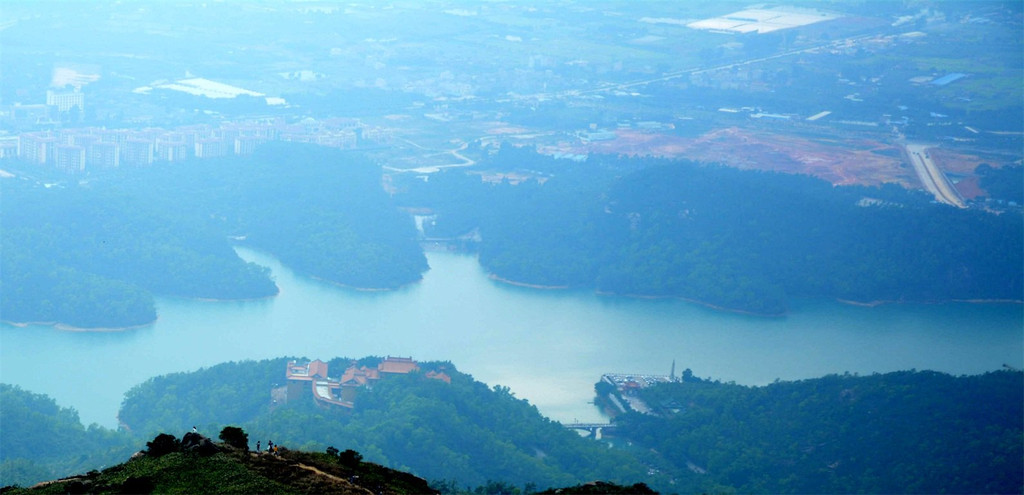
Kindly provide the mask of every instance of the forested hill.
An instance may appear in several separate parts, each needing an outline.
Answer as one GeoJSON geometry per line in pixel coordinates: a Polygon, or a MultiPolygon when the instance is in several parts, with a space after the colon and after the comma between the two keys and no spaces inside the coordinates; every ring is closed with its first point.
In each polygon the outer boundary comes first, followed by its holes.
{"type": "Polygon", "coordinates": [[[929,371],[908,371],[866,376],[838,375],[793,382],[778,382],[762,387],[748,387],[693,379],[644,389],[637,394],[660,416],[631,413],[619,419],[619,434],[657,455],[667,463],[743,493],[1021,493],[1024,487],[1024,372],[1006,370],[974,376],[953,376],[929,371]]]}
{"type": "MultiPolygon", "coordinates": [[[[127,394],[120,415],[132,429],[114,432],[95,426],[83,428],[73,410],[57,407],[51,399],[7,386],[0,387],[4,435],[0,435],[0,483],[27,486],[39,481],[110,466],[154,442],[171,448],[167,458],[133,461],[91,477],[90,483],[121,489],[131,475],[165,487],[202,480],[216,484],[217,479],[264,483],[265,458],[255,473],[224,458],[207,465],[177,453],[177,441],[165,434],[189,431],[194,425],[208,437],[234,426],[245,431],[249,449],[270,440],[296,456],[268,467],[329,461],[332,467],[319,469],[345,479],[345,460],[384,465],[429,480],[431,488],[447,493],[528,493],[602,479],[629,487],[641,482],[664,493],[1020,493],[1024,483],[1024,372],[1009,370],[959,377],[928,371],[906,371],[866,376],[840,375],[753,387],[702,380],[687,370],[681,383],[665,383],[637,391],[653,414],[628,413],[617,418],[608,443],[582,438],[540,415],[535,408],[500,386],[489,387],[456,370],[452,363],[421,363],[420,373],[388,377],[357,395],[355,408],[349,412],[314,405],[311,399],[275,403],[269,391],[281,385],[286,358],[256,362],[227,363],[194,372],[155,377],[127,394]],[[445,371],[452,383],[426,377],[429,371],[445,371]]],[[[352,361],[334,358],[329,368],[340,369],[352,361]]],[[[358,364],[373,366],[380,358],[363,358],[358,364]]],[[[599,394],[609,393],[608,386],[597,386],[599,394]]]]}
{"type": "Polygon", "coordinates": [[[613,294],[682,297],[725,308],[764,314],[784,314],[789,297],[822,296],[861,302],[973,299],[1021,300],[1024,286],[1024,231],[1019,211],[997,215],[978,210],[960,210],[932,203],[926,195],[896,187],[835,187],[814,178],[648,158],[594,156],[578,164],[505,145],[497,155],[480,160],[480,171],[523,172],[539,178],[519,183],[482,181],[478,172],[448,171],[422,181],[407,174],[392,177],[401,192],[394,201],[381,187],[381,169],[361,154],[308,145],[268,143],[252,156],[163,164],[143,169],[119,170],[77,181],[26,180],[40,171],[11,166],[21,176],[3,179],[2,298],[0,310],[6,322],[56,322],[77,327],[125,327],[154,321],[154,295],[223,299],[263,297],[277,293],[266,269],[241,261],[230,246],[239,240],[271,253],[300,273],[358,288],[394,288],[420,279],[427,266],[412,219],[395,205],[432,208],[439,216],[428,226],[430,236],[451,237],[476,231],[482,235],[479,260],[496,277],[544,286],[586,287],[613,294]]]}
{"type": "Polygon", "coordinates": [[[163,433],[156,436],[137,454],[116,465],[38,484],[25,488],[14,486],[4,489],[4,493],[62,494],[71,493],[119,494],[170,493],[352,494],[427,494],[436,493],[425,480],[401,471],[362,461],[360,455],[354,451],[338,452],[336,448],[319,453],[282,449],[272,452],[250,450],[246,431],[229,425],[217,436],[223,443],[191,431],[179,439],[173,435],[163,433]]]}
{"type": "MultiPolygon", "coordinates": [[[[324,408],[315,404],[310,396],[297,402],[271,403],[270,390],[282,384],[287,358],[255,362],[227,363],[190,373],[180,373],[156,377],[127,392],[118,417],[136,435],[146,439],[161,431],[184,431],[194,424],[204,431],[215,431],[226,424],[238,425],[250,433],[250,437],[308,451],[322,451],[329,446],[358,451],[369,461],[409,471],[415,475],[456,488],[480,486],[492,481],[542,488],[572,485],[598,479],[626,484],[649,481],[646,467],[629,453],[588,440],[541,415],[534,405],[515,397],[507,387],[486,385],[457,370],[451,363],[420,363],[420,372],[386,377],[369,389],[360,389],[353,410],[324,408]],[[425,377],[431,371],[442,371],[451,377],[451,383],[425,377]]],[[[350,365],[351,359],[339,358],[327,361],[333,377],[350,365]]],[[[376,366],[376,358],[364,358],[359,363],[376,366]]]]}
{"type": "Polygon", "coordinates": [[[78,327],[123,327],[149,323],[156,318],[154,294],[160,295],[224,299],[262,297],[276,294],[277,290],[266,269],[244,262],[235,254],[223,233],[191,218],[177,215],[175,211],[157,208],[113,187],[90,187],[77,185],[47,187],[16,179],[2,179],[5,201],[0,216],[3,226],[1,262],[3,296],[0,307],[5,322],[52,322],[78,327]]]}
{"type": "Polygon", "coordinates": [[[835,186],[812,177],[645,158],[594,156],[582,163],[556,160],[521,151],[502,152],[480,165],[499,172],[528,171],[543,178],[515,184],[483,182],[478,176],[452,170],[425,183],[408,183],[400,200],[409,206],[431,206],[438,215],[431,235],[453,237],[478,228],[481,235],[480,262],[497,277],[530,284],[594,288],[606,293],[682,297],[721,307],[764,314],[783,314],[790,296],[822,296],[861,302],[886,301],[945,301],[959,299],[1021,299],[1024,288],[1024,235],[1020,213],[993,214],[978,210],[961,210],[934,203],[925,194],[896,187],[835,186]]]}
{"type": "Polygon", "coordinates": [[[11,385],[0,383],[0,423],[2,430],[0,437],[0,486],[15,484],[28,485],[41,481],[87,471],[105,465],[110,465],[120,462],[139,449],[141,444],[126,435],[94,425],[83,427],[76,410],[60,406],[51,397],[33,393],[11,385]]]}
{"type": "MultiPolygon", "coordinates": [[[[0,309],[6,322],[57,322],[78,327],[123,327],[151,322],[155,317],[153,295],[222,299],[265,297],[278,292],[266,269],[242,261],[232,250],[232,239],[244,238],[250,245],[270,252],[301,273],[360,288],[393,288],[419,279],[427,267],[412,220],[392,205],[381,187],[381,170],[359,155],[308,145],[274,144],[265,147],[252,156],[156,165],[146,169],[119,170],[77,182],[66,181],[53,184],[19,178],[3,178],[4,202],[0,219],[4,227],[2,261],[4,297],[0,309]]],[[[21,172],[30,177],[37,172],[27,169],[21,172]]]]}

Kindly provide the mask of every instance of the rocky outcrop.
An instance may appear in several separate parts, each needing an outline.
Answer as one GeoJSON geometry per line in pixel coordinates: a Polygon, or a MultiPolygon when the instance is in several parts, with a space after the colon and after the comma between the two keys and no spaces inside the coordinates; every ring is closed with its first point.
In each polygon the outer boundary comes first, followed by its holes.
{"type": "Polygon", "coordinates": [[[194,432],[190,432],[185,434],[181,441],[181,451],[187,453],[192,453],[204,456],[212,455],[220,451],[219,447],[207,437],[194,432]]]}

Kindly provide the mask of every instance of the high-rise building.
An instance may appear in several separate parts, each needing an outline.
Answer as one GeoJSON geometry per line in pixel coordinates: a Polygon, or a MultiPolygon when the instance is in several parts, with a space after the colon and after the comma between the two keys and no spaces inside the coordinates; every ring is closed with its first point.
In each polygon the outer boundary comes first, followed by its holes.
{"type": "Polygon", "coordinates": [[[0,136],[0,160],[5,159],[15,158],[18,156],[19,140],[19,136],[0,136]]]}
{"type": "Polygon", "coordinates": [[[198,158],[209,158],[225,156],[229,153],[228,143],[224,139],[218,138],[208,139],[197,140],[195,144],[195,156],[198,158]]]}
{"type": "Polygon", "coordinates": [[[59,112],[67,112],[76,107],[80,111],[84,111],[84,95],[77,87],[72,91],[60,91],[48,90],[46,94],[46,105],[56,107],[59,112]]]}
{"type": "Polygon", "coordinates": [[[122,158],[121,163],[125,165],[133,165],[137,166],[144,165],[148,165],[152,163],[154,158],[154,146],[152,141],[141,139],[128,139],[122,149],[122,158]]]}
{"type": "Polygon", "coordinates": [[[183,138],[176,140],[174,135],[167,138],[157,139],[154,149],[154,160],[172,161],[170,162],[185,160],[191,156],[187,145],[183,138]]]}
{"type": "Polygon", "coordinates": [[[117,168],[120,164],[119,148],[116,143],[110,142],[96,142],[88,147],[87,160],[90,167],[99,168],[117,168]]]}
{"type": "Polygon", "coordinates": [[[57,169],[71,173],[79,173],[85,171],[86,157],[86,150],[84,147],[72,145],[59,145],[55,147],[55,162],[57,169]]]}
{"type": "Polygon", "coordinates": [[[68,144],[84,147],[87,150],[94,144],[100,141],[100,136],[86,132],[79,131],[81,132],[71,133],[66,142],[68,144]]]}
{"type": "Polygon", "coordinates": [[[238,155],[251,155],[259,145],[263,144],[268,140],[262,137],[250,136],[240,136],[234,140],[234,153],[238,155]]]}
{"type": "Polygon", "coordinates": [[[18,155],[24,160],[32,163],[45,164],[52,161],[57,139],[48,133],[25,133],[20,136],[18,155]]]}

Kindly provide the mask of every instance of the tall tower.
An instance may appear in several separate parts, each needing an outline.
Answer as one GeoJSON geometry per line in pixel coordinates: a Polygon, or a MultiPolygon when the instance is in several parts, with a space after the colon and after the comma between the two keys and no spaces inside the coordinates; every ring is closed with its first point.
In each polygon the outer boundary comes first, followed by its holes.
{"type": "Polygon", "coordinates": [[[675,382],[676,380],[675,372],[675,368],[676,362],[675,364],[675,359],[673,359],[671,368],[670,377],[670,381],[675,382]]]}

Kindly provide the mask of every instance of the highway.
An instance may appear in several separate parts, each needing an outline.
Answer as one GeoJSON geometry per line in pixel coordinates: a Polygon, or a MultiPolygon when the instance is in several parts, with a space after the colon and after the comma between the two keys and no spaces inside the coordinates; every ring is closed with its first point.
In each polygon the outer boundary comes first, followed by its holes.
{"type": "Polygon", "coordinates": [[[966,208],[966,204],[960,195],[942,172],[934,163],[927,152],[929,146],[921,144],[907,143],[904,146],[909,159],[925,188],[935,196],[936,200],[960,208],[966,208]]]}

